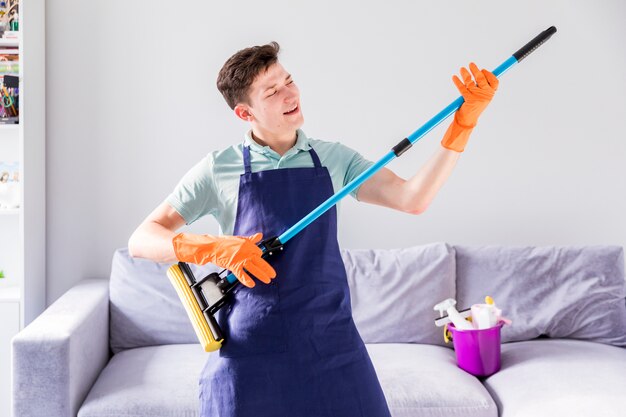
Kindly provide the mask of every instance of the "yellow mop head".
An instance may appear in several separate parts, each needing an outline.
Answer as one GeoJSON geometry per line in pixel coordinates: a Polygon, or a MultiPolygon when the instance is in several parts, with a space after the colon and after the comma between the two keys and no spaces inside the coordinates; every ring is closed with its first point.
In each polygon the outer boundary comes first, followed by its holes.
{"type": "Polygon", "coordinates": [[[206,352],[216,351],[222,346],[223,338],[216,340],[210,325],[205,317],[193,292],[179,265],[175,264],[168,269],[167,274],[179,297],[190,319],[196,334],[201,344],[206,352]]]}

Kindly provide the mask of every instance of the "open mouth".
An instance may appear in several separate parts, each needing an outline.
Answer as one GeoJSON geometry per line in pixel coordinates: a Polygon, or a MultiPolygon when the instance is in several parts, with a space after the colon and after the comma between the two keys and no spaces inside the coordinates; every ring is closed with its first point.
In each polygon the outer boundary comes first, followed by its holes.
{"type": "Polygon", "coordinates": [[[282,114],[288,115],[291,115],[297,113],[299,109],[299,106],[296,104],[292,109],[282,114]]]}

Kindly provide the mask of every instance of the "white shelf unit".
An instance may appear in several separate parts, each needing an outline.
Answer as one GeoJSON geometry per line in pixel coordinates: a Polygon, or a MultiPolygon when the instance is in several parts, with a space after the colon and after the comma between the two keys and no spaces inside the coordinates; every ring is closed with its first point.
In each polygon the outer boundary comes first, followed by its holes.
{"type": "Polygon", "coordinates": [[[0,374],[0,416],[11,416],[11,368],[10,341],[12,337],[41,313],[46,308],[45,291],[45,222],[46,204],[45,181],[45,0],[20,0],[20,29],[18,41],[10,40],[0,41],[0,48],[19,45],[19,125],[0,125],[0,160],[8,162],[19,161],[21,205],[18,209],[0,210],[0,270],[4,270],[5,278],[0,279],[0,374]]]}
{"type": "Polygon", "coordinates": [[[0,160],[8,162],[19,161],[21,203],[19,209],[0,210],[0,271],[5,269],[4,263],[8,262],[13,266],[9,269],[13,271],[7,278],[0,279],[0,301],[5,288],[20,287],[20,309],[21,323],[26,326],[45,309],[45,120],[45,15],[44,0],[21,1],[20,8],[20,36],[19,40],[20,72],[19,124],[0,124],[0,160]]]}
{"type": "Polygon", "coordinates": [[[0,210],[0,270],[5,270],[6,278],[0,279],[0,301],[6,288],[19,288],[20,316],[22,325],[27,325],[45,309],[45,216],[46,212],[45,175],[45,17],[44,0],[21,1],[19,49],[20,61],[20,100],[19,104],[20,124],[0,124],[0,160],[8,162],[18,161],[20,173],[21,203],[18,209],[0,210]],[[4,267],[7,261],[11,267],[4,267]]]}

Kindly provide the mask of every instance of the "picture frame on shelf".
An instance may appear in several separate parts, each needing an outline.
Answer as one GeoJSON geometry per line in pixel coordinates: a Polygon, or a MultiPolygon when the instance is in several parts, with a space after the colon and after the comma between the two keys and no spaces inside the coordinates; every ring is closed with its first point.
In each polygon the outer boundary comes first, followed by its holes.
{"type": "Polygon", "coordinates": [[[21,193],[19,181],[20,176],[19,163],[17,162],[8,162],[0,161],[0,210],[7,209],[16,209],[20,207],[21,193]]]}

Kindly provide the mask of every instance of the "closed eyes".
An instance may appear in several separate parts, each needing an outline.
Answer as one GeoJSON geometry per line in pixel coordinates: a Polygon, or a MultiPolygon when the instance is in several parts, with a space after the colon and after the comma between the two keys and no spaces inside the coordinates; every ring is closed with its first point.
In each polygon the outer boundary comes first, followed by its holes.
{"type": "MultiPolygon", "coordinates": [[[[276,89],[274,89],[272,93],[265,97],[268,98],[269,98],[277,94],[278,90],[276,89]]],[[[285,84],[288,86],[294,83],[294,81],[293,79],[289,79],[289,81],[285,84]]]]}

